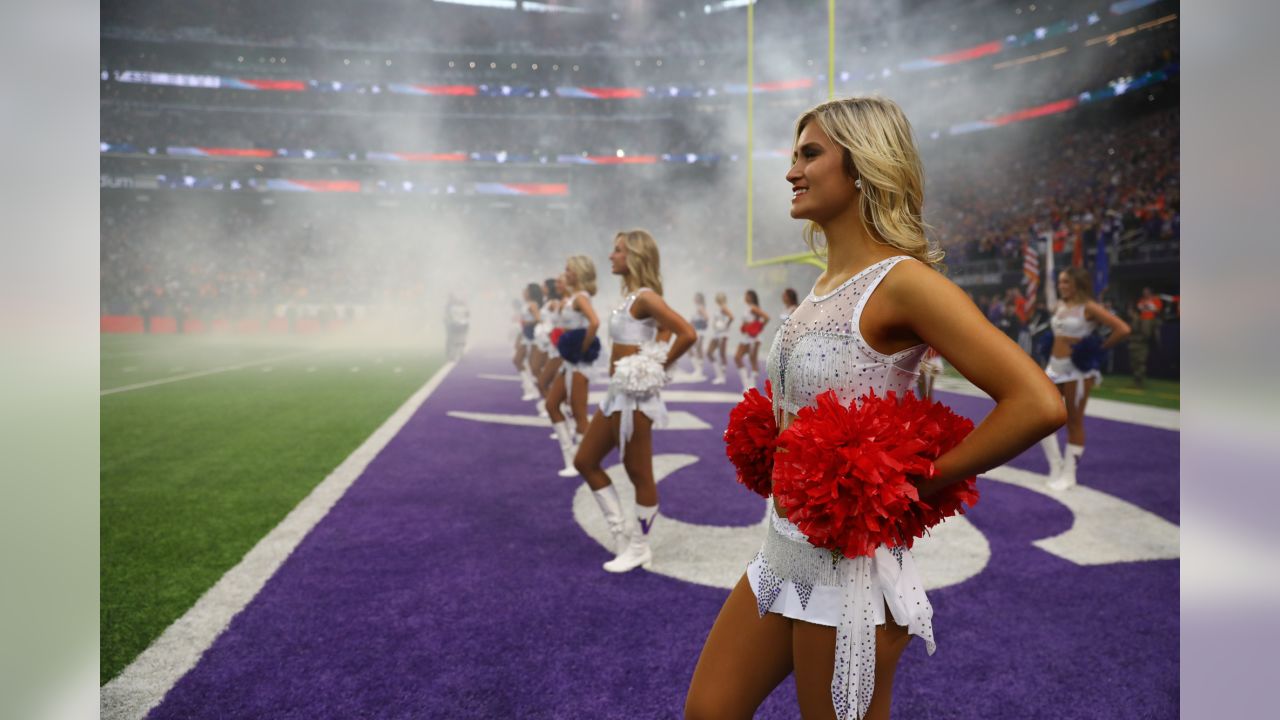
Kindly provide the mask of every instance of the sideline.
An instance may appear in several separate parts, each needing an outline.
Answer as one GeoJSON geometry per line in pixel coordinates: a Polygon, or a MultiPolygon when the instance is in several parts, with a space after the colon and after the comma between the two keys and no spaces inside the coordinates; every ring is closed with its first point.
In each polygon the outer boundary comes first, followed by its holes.
{"type": "Polygon", "coordinates": [[[231,621],[257,594],[309,532],[328,512],[371,462],[423,404],[456,365],[456,361],[448,361],[442,367],[264,537],[181,617],[175,621],[127,667],[100,689],[100,717],[105,720],[140,720],[159,704],[174,685],[191,670],[231,621]]]}
{"type": "MultiPolygon", "coordinates": [[[[1113,400],[1090,397],[1085,410],[1086,417],[1094,417],[1167,430],[1180,431],[1180,411],[1176,410],[1113,400]]],[[[987,394],[979,389],[967,380],[961,378],[941,377],[935,381],[935,390],[973,397],[990,398],[987,394]]]]}
{"type": "Polygon", "coordinates": [[[312,350],[228,366],[224,366],[196,372],[102,390],[99,396],[104,396],[175,382],[272,363],[281,362],[299,357],[316,354],[323,351],[317,350],[312,350]]]}

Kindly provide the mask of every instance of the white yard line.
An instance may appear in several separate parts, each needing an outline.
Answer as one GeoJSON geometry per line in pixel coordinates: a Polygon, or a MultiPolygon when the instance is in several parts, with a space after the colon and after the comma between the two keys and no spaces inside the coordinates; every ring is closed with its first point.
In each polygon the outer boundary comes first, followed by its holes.
{"type": "MultiPolygon", "coordinates": [[[[1086,406],[1086,416],[1095,417],[1168,430],[1180,431],[1180,411],[1169,409],[1091,397],[1086,406]]],[[[989,396],[964,378],[942,377],[936,381],[935,387],[938,391],[949,392],[974,397],[988,398],[989,396]]]]}
{"type": "Polygon", "coordinates": [[[100,717],[106,720],[139,720],[159,704],[180,678],[190,671],[231,621],[256,595],[308,533],[327,513],[378,454],[399,431],[452,370],[456,363],[448,362],[438,371],[260,541],[180,618],[172,624],[120,674],[100,689],[100,717]]]}
{"type": "Polygon", "coordinates": [[[287,355],[274,357],[256,361],[221,367],[148,381],[134,384],[107,389],[100,392],[101,396],[141,389],[200,377],[283,361],[303,356],[314,354],[321,351],[305,351],[287,355]]]}

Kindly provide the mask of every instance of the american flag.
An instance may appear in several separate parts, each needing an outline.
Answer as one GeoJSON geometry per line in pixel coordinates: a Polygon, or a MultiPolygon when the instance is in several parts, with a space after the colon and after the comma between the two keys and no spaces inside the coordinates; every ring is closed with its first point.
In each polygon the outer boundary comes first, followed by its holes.
{"type": "Polygon", "coordinates": [[[1025,296],[1032,301],[1037,295],[1040,275],[1040,267],[1038,253],[1032,241],[1024,241],[1024,262],[1023,266],[1024,282],[1026,289],[1025,296]]]}

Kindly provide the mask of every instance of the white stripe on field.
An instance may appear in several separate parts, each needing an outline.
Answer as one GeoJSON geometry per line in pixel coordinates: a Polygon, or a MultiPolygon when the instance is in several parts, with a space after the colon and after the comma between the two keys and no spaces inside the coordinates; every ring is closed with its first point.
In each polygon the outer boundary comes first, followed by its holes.
{"type": "Polygon", "coordinates": [[[181,617],[172,624],[120,674],[100,689],[100,717],[106,720],[139,720],[160,703],[168,692],[197,662],[238,613],[250,602],[315,525],[322,519],[383,448],[401,429],[456,365],[449,361],[312,491],[181,617]]]}
{"type": "Polygon", "coordinates": [[[130,391],[200,377],[276,362],[280,362],[302,356],[313,354],[320,351],[305,351],[236,365],[226,366],[149,381],[102,390],[100,396],[130,391]]]}
{"type": "MultiPolygon", "coordinates": [[[[1167,430],[1180,431],[1180,411],[1176,410],[1092,397],[1090,397],[1086,406],[1086,416],[1117,421],[1167,430]]],[[[940,377],[935,382],[935,390],[975,397],[990,398],[987,394],[975,386],[966,379],[950,377],[940,377]]]]}

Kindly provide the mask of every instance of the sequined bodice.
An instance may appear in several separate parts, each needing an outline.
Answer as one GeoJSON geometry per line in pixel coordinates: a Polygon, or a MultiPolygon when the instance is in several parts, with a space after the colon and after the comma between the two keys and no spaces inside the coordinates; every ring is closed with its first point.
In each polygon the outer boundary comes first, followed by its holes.
{"type": "Polygon", "coordinates": [[[722,308],[718,308],[712,319],[713,328],[718,332],[727,331],[732,321],[730,317],[726,314],[722,308]]]}
{"type": "Polygon", "coordinates": [[[609,322],[609,336],[611,341],[616,344],[631,345],[637,346],[655,339],[657,335],[657,322],[653,317],[638,319],[632,316],[631,307],[640,293],[650,289],[640,288],[627,296],[619,306],[612,311],[609,322]]]}
{"type": "Polygon", "coordinates": [[[1092,333],[1095,328],[1096,324],[1087,320],[1084,305],[1069,305],[1065,303],[1060,303],[1051,319],[1051,326],[1054,336],[1076,338],[1082,338],[1092,333]]]}
{"type": "Polygon", "coordinates": [[[541,322],[553,327],[557,326],[559,321],[559,312],[555,308],[556,300],[549,300],[544,303],[540,309],[541,322]]]}
{"type": "Polygon", "coordinates": [[[845,405],[871,391],[882,396],[891,390],[900,395],[913,389],[920,361],[928,346],[918,345],[891,355],[885,355],[871,348],[860,332],[861,315],[867,300],[890,270],[907,256],[898,256],[881,261],[863,270],[826,295],[818,296],[811,292],[788,317],[775,336],[770,349],[767,366],[774,397],[774,409],[780,423],[784,414],[794,414],[804,407],[813,405],[817,396],[830,388],[845,405]]]}
{"type": "Polygon", "coordinates": [[[572,330],[586,328],[589,324],[586,315],[576,309],[575,304],[579,295],[590,297],[585,291],[580,291],[569,298],[565,301],[559,314],[558,326],[567,330],[572,330]]]}

